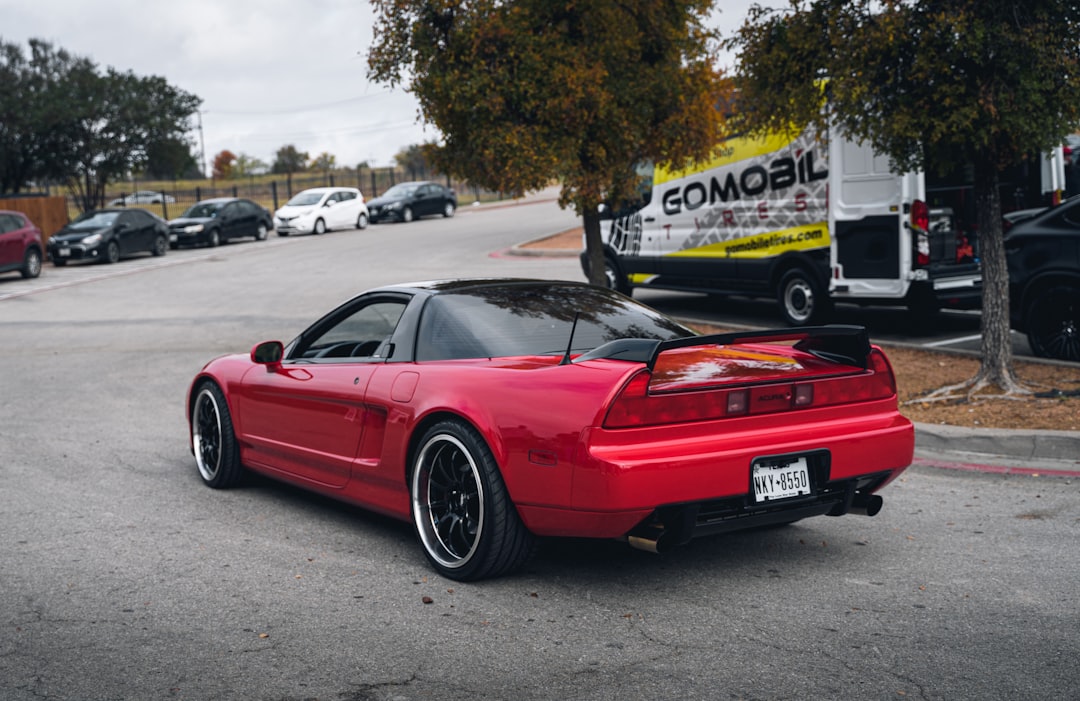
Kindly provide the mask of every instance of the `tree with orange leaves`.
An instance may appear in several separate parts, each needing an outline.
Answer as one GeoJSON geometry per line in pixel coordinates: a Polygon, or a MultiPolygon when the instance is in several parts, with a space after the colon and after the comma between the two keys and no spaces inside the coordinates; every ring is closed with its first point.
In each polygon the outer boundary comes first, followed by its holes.
{"type": "Polygon", "coordinates": [[[720,139],[721,114],[715,107],[723,85],[715,63],[716,35],[704,25],[713,0],[450,0],[372,0],[377,13],[374,45],[368,57],[370,78],[393,85],[402,84],[419,99],[422,118],[440,129],[444,141],[431,151],[437,169],[491,189],[514,192],[537,190],[556,180],[561,183],[560,205],[571,206],[582,216],[593,284],[605,284],[599,208],[604,201],[618,202],[632,199],[639,181],[633,166],[644,161],[682,165],[707,159],[720,139]]]}

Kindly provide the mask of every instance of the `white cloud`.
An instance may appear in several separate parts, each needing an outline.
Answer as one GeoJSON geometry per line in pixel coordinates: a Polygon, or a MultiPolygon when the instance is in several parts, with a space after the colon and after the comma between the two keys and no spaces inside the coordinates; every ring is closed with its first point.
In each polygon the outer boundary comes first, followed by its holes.
{"type": "MultiPolygon", "coordinates": [[[[367,159],[375,165],[388,165],[403,147],[437,138],[435,130],[418,122],[416,99],[402,91],[366,81],[366,54],[373,37],[373,10],[365,0],[97,0],[37,0],[0,0],[0,39],[25,46],[30,38],[40,38],[100,65],[143,75],[157,75],[203,99],[203,133],[208,162],[223,148],[271,162],[277,149],[289,143],[313,155],[326,151],[336,156],[338,163],[352,165],[367,159]]],[[[751,0],[736,0],[712,16],[719,26],[733,28],[740,22],[751,0]]],[[[198,134],[192,134],[198,148],[198,134]]]]}

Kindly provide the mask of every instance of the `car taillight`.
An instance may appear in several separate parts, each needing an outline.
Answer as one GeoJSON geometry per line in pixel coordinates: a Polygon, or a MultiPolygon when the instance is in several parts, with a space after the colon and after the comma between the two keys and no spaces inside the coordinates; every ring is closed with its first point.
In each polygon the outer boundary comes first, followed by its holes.
{"type": "Polygon", "coordinates": [[[896,395],[895,379],[887,359],[880,349],[874,348],[870,355],[867,369],[840,375],[803,379],[793,382],[777,382],[718,389],[649,393],[650,373],[644,369],[629,380],[610,407],[603,423],[604,428],[629,428],[681,423],[774,413],[885,399],[896,395]]]}
{"type": "Polygon", "coordinates": [[[929,216],[929,206],[921,200],[915,200],[912,204],[910,212],[910,224],[915,236],[915,264],[919,267],[927,267],[930,263],[929,216]]]}

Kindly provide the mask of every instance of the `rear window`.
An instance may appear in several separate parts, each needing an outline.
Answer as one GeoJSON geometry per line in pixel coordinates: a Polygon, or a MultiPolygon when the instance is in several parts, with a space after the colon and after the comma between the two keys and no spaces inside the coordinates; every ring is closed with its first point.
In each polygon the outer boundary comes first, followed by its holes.
{"type": "Polygon", "coordinates": [[[435,360],[558,354],[566,353],[573,327],[572,353],[585,352],[610,341],[627,338],[643,338],[663,340],[694,335],[690,330],[654,311],[627,298],[604,289],[576,286],[524,285],[520,286],[480,287],[470,291],[442,294],[431,298],[425,305],[418,334],[416,356],[418,360],[435,360]]]}

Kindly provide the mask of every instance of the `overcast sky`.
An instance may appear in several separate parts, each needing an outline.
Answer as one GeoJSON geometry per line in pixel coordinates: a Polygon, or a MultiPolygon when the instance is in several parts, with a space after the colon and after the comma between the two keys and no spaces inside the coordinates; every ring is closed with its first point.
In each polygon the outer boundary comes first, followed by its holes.
{"type": "MultiPolygon", "coordinates": [[[[437,139],[437,132],[419,121],[416,101],[402,89],[392,89],[366,80],[366,53],[372,41],[373,11],[367,0],[0,0],[0,40],[22,45],[26,52],[29,38],[41,38],[76,55],[92,59],[102,71],[108,66],[142,76],[156,75],[202,99],[201,117],[207,163],[224,148],[272,163],[276,150],[289,143],[312,156],[326,151],[335,156],[339,165],[354,167],[363,160],[377,167],[391,165],[394,155],[409,145],[437,139]]],[[[722,0],[723,11],[715,14],[717,27],[728,33],[740,24],[752,0],[722,0]]],[[[196,153],[200,134],[193,132],[196,153]]]]}

